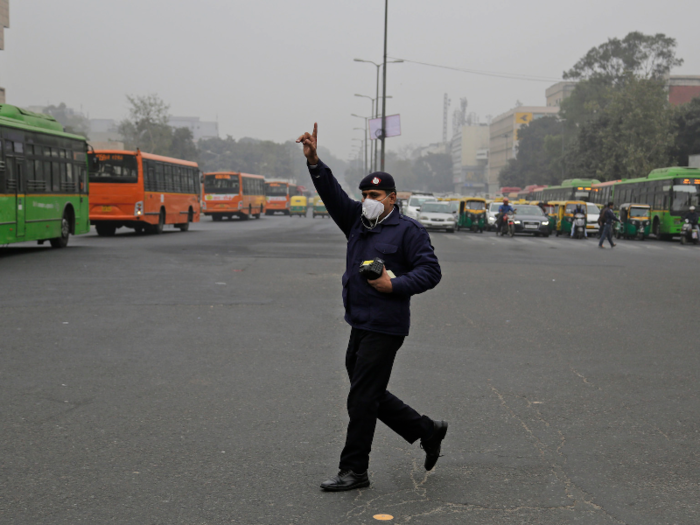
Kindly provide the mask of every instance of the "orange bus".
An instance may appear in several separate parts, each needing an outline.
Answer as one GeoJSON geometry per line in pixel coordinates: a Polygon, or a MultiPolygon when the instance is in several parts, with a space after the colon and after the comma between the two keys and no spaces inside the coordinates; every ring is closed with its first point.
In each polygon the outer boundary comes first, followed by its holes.
{"type": "Polygon", "coordinates": [[[212,172],[204,174],[202,213],[207,216],[211,216],[214,221],[219,221],[224,217],[232,218],[235,214],[241,219],[248,219],[251,215],[258,220],[265,210],[265,181],[263,176],[236,172],[212,172]]]}
{"type": "Polygon", "coordinates": [[[161,234],[166,224],[171,224],[186,232],[191,222],[198,222],[200,217],[200,172],[196,163],[137,151],[99,150],[89,153],[90,209],[90,223],[95,226],[99,236],[112,236],[120,226],[132,228],[138,233],[147,232],[161,234]]]}
{"type": "Polygon", "coordinates": [[[272,215],[277,212],[281,212],[286,215],[290,215],[290,205],[289,182],[265,182],[266,210],[266,215],[272,215]]]}

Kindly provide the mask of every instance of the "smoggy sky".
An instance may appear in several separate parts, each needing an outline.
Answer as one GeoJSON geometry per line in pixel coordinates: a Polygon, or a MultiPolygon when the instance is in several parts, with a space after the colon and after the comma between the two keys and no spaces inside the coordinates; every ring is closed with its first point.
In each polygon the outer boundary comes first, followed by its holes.
{"type": "MultiPolygon", "coordinates": [[[[146,0],[10,0],[11,29],[5,31],[5,50],[0,53],[0,84],[7,89],[7,102],[21,106],[65,103],[95,118],[124,118],[127,110],[125,95],[158,94],[171,105],[171,114],[219,121],[221,135],[286,141],[319,123],[319,141],[343,159],[349,156],[365,122],[349,114],[370,115],[370,101],[352,96],[356,93],[375,96],[376,67],[353,62],[354,57],[381,62],[383,50],[384,1],[380,0],[312,0],[200,1],[146,0]]],[[[389,56],[468,69],[558,78],[592,47],[635,30],[650,34],[661,32],[678,40],[677,53],[686,63],[673,74],[700,74],[700,1],[590,0],[583,2],[544,0],[481,2],[458,0],[389,0],[389,56]]],[[[406,63],[388,66],[387,114],[401,113],[402,137],[387,139],[388,150],[442,140],[443,93],[448,92],[456,109],[461,97],[468,97],[468,109],[482,117],[504,113],[519,100],[528,105],[545,105],[544,91],[552,82],[536,82],[475,75],[406,63]]]]}

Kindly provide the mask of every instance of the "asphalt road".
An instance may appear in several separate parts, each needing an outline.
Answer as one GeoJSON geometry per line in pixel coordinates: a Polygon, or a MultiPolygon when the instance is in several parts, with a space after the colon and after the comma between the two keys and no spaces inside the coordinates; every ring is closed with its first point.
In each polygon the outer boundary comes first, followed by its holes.
{"type": "Polygon", "coordinates": [[[620,241],[615,249],[598,250],[595,240],[496,238],[494,234],[431,233],[444,273],[439,287],[412,300],[412,331],[398,355],[390,389],[421,412],[451,423],[441,459],[429,475],[422,470],[423,452],[379,425],[370,464],[371,488],[347,493],[322,493],[317,485],[336,471],[346,423],[345,400],[348,384],[342,362],[349,329],[342,319],[341,282],[345,240],[330,219],[264,217],[260,220],[211,222],[208,218],[185,233],[169,230],[160,237],[122,233],[111,239],[92,234],[72,239],[65,251],[23,244],[0,250],[0,397],[0,524],[375,524],[374,514],[392,514],[394,524],[696,524],[700,522],[700,438],[698,278],[700,248],[658,241],[620,241]]]}

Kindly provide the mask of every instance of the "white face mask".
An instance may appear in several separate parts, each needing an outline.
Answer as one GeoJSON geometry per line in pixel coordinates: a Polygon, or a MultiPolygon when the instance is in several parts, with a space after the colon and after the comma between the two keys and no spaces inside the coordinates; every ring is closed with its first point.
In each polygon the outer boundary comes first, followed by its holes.
{"type": "Polygon", "coordinates": [[[369,220],[373,220],[378,219],[384,210],[383,202],[388,196],[381,200],[376,200],[368,198],[365,199],[362,204],[362,215],[369,220]]]}

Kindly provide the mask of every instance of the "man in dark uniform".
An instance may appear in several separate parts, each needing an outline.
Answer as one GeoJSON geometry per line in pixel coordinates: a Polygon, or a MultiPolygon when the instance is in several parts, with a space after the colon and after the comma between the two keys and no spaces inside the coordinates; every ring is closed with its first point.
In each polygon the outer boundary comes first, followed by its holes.
{"type": "Polygon", "coordinates": [[[439,459],[441,444],[447,432],[447,422],[435,421],[415,411],[387,390],[395,357],[409,331],[410,317],[410,297],[435,287],[441,279],[441,270],[428,235],[419,223],[400,214],[396,202],[396,189],[392,176],[383,172],[376,172],[364,178],[360,185],[363,197],[362,204],[349,198],[328,168],[317,156],[317,123],[314,130],[299,137],[296,143],[302,143],[312,180],[331,217],[347,237],[346,269],[342,279],[345,319],[352,328],[346,355],[346,368],[351,383],[347,401],[349,420],[345,445],[341,454],[338,475],[322,483],[321,488],[327,491],[342,491],[370,486],[367,470],[377,418],[410,443],[419,439],[426,453],[425,468],[430,471],[439,459]],[[375,280],[364,279],[358,271],[362,262],[382,258],[385,263],[381,276],[375,280]]]}

